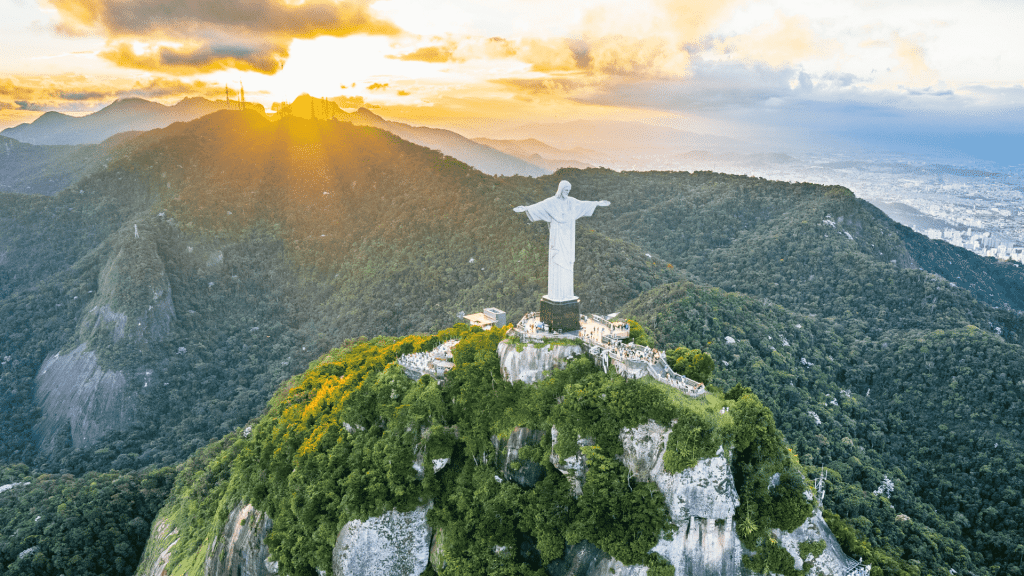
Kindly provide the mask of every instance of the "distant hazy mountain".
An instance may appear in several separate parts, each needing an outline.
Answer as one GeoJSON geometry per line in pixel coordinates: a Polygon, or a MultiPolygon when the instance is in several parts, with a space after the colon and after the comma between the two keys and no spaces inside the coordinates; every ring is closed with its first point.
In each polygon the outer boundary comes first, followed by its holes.
{"type": "MultiPolygon", "coordinates": [[[[237,105],[200,98],[187,98],[171,107],[137,98],[131,98],[117,101],[97,112],[81,117],[75,117],[53,111],[45,113],[34,121],[3,130],[0,135],[28,144],[51,145],[97,144],[116,134],[129,131],[146,131],[167,126],[175,122],[190,121],[216,111],[230,108],[237,105]]],[[[359,125],[381,128],[406,140],[441,152],[488,174],[507,176],[511,175],[542,176],[562,166],[587,167],[582,164],[562,163],[552,167],[538,165],[471,140],[449,130],[421,127],[386,120],[365,109],[349,114],[340,109],[336,103],[313,98],[304,94],[295,99],[284,114],[302,118],[337,119],[359,125]]],[[[0,190],[27,192],[32,190],[14,187],[0,180],[0,190]]],[[[71,182],[58,178],[63,185],[53,188],[56,184],[45,186],[48,194],[71,182]]],[[[39,157],[51,158],[67,152],[49,150],[39,157]]],[[[247,103],[248,108],[264,113],[262,105],[247,103]]],[[[19,173],[26,166],[32,166],[41,162],[38,158],[27,164],[19,164],[19,173]]]]}
{"type": "MultiPolygon", "coordinates": [[[[52,111],[44,114],[34,121],[3,130],[0,134],[28,144],[49,145],[97,144],[116,134],[129,131],[146,131],[167,126],[174,122],[189,121],[235,105],[196,97],[183,99],[172,107],[138,98],[118,100],[97,112],[80,117],[76,117],[52,111]]],[[[262,105],[248,103],[247,108],[262,110],[262,105]]]]}
{"type": "Polygon", "coordinates": [[[496,132],[496,136],[508,139],[539,139],[556,147],[573,148],[584,142],[590,147],[605,153],[613,151],[674,152],[697,149],[754,152],[752,146],[748,143],[731,138],[706,134],[702,134],[638,122],[599,120],[576,120],[562,123],[534,123],[506,129],[496,132]]]}
{"type": "Polygon", "coordinates": [[[303,93],[285,108],[284,114],[309,119],[315,115],[317,120],[334,119],[360,126],[369,126],[385,130],[407,141],[444,153],[486,174],[505,176],[540,176],[552,173],[557,167],[551,168],[524,160],[517,156],[474,141],[450,130],[415,126],[383,119],[365,108],[359,108],[355,113],[347,113],[334,102],[326,99],[318,99],[303,93]]]}
{"type": "Polygon", "coordinates": [[[377,127],[392,133],[408,141],[436,150],[460,160],[486,174],[506,176],[516,175],[529,176],[540,176],[549,174],[561,166],[544,166],[503,150],[498,150],[490,146],[471,140],[451,131],[442,129],[411,126],[407,124],[385,120],[364,108],[361,108],[344,119],[356,125],[363,125],[377,127]]]}
{"type": "Polygon", "coordinates": [[[533,138],[522,140],[498,140],[486,138],[474,138],[475,142],[479,143],[553,171],[562,168],[590,168],[601,162],[597,157],[603,156],[596,152],[580,148],[569,150],[564,150],[553,147],[533,138]]]}
{"type": "Polygon", "coordinates": [[[787,154],[778,152],[756,153],[740,153],[729,151],[692,150],[681,154],[675,154],[672,158],[678,161],[681,169],[715,170],[726,169],[726,171],[739,170],[741,171],[797,163],[799,160],[787,154]]]}

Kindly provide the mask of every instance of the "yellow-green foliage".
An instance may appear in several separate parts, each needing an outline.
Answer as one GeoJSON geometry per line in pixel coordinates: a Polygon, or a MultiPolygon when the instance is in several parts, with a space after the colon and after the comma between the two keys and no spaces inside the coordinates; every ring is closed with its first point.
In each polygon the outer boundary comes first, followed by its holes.
{"type": "Polygon", "coordinates": [[[303,375],[269,416],[260,421],[253,433],[254,440],[239,460],[239,476],[245,479],[246,491],[256,506],[270,514],[275,525],[267,541],[285,572],[304,573],[312,567],[329,567],[332,546],[339,527],[349,520],[378,515],[389,509],[408,510],[423,503],[435,480],[430,472],[420,479],[411,465],[418,454],[426,460],[450,456],[455,430],[446,428],[450,415],[436,380],[425,377],[413,382],[394,361],[403,354],[428,351],[451,337],[471,342],[477,331],[461,325],[434,335],[364,341],[331,353],[303,375]]]}

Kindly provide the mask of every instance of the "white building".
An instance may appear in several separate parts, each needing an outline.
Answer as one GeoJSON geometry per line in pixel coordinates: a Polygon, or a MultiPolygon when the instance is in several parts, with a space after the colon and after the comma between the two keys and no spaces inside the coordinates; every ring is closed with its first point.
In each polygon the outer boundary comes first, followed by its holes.
{"type": "Polygon", "coordinates": [[[506,313],[499,309],[491,307],[492,308],[485,308],[482,313],[477,313],[465,315],[464,318],[469,322],[471,326],[478,326],[486,330],[496,327],[503,327],[506,323],[506,313]]]}

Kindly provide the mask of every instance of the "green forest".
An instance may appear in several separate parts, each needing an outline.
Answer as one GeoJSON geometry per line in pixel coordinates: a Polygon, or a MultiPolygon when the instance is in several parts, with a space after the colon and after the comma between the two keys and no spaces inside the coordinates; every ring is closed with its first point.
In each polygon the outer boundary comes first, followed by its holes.
{"type": "MultiPolygon", "coordinates": [[[[125,477],[124,497],[143,504],[130,517],[112,516],[103,522],[150,522],[165,488],[145,488],[147,475],[159,474],[161,487],[199,465],[183,463],[223,449],[254,419],[279,409],[297,374],[337,345],[352,351],[361,338],[437,333],[487,305],[502,308],[512,322],[536,307],[545,285],[547,229],[512,212],[512,207],[549,197],[563,178],[582,200],[610,199],[612,205],[577,225],[576,285],[585,312],[618,312],[639,322],[652,344],[670,352],[680,369],[699,370],[719,392],[745,385],[770,412],[778,431],[812,478],[827,471],[826,516],[847,552],[889,572],[1019,575],[1024,567],[1024,451],[1021,442],[1024,269],[916,235],[843,188],[716,174],[565,169],[544,178],[496,178],[376,129],[293,118],[271,124],[255,114],[227,111],[101,145],[80,162],[55,149],[50,172],[75,183],[52,196],[0,193],[0,463],[13,483],[40,477],[85,509],[125,477]],[[59,430],[42,446],[36,381],[42,362],[83,344],[97,354],[101,368],[122,373],[137,401],[135,419],[92,445],[75,446],[69,430],[59,430]],[[103,306],[129,319],[122,339],[93,321],[103,306]],[[148,312],[155,288],[170,294],[166,330],[148,312]]],[[[404,494],[370,503],[338,505],[332,523],[415,498],[457,492],[458,476],[430,486],[395,484],[404,494]]],[[[482,434],[447,446],[470,460],[490,445],[490,416],[456,404],[442,428],[468,417],[482,434]]],[[[52,530],[29,541],[59,549],[70,533],[52,530]]],[[[23,512],[7,514],[20,487],[0,495],[1,516],[25,523],[23,512]]],[[[320,550],[298,553],[295,566],[315,565],[320,550]]],[[[594,456],[614,462],[614,440],[594,456]]],[[[4,161],[16,165],[31,154],[18,150],[4,161]]],[[[452,466],[459,469],[463,483],[474,483],[469,467],[452,466]]]]}
{"type": "Polygon", "coordinates": [[[24,464],[0,468],[0,483],[6,490],[0,491],[0,506],[4,511],[0,524],[0,572],[12,575],[87,574],[132,575],[149,536],[151,522],[169,494],[175,478],[175,471],[167,467],[143,472],[91,472],[78,476],[67,474],[32,474],[24,464]]]}

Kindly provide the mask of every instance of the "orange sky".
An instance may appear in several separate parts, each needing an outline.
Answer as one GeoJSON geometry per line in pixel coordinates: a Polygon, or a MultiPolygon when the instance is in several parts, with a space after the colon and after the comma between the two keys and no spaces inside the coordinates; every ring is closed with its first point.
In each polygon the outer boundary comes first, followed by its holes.
{"type": "Polygon", "coordinates": [[[0,26],[5,56],[0,62],[0,128],[30,120],[49,109],[78,114],[96,110],[119,98],[137,96],[170,104],[188,96],[223,97],[225,84],[236,87],[244,83],[247,99],[269,105],[303,94],[360,98],[384,116],[416,123],[451,126],[482,134],[491,123],[551,122],[582,118],[640,119],[702,131],[741,126],[769,117],[774,122],[814,122],[814,115],[850,114],[847,124],[855,125],[857,110],[883,108],[929,113],[933,123],[949,115],[953,123],[990,122],[1015,115],[1024,100],[1024,50],[1018,32],[1024,9],[1018,1],[988,0],[972,3],[912,0],[891,6],[867,0],[805,1],[602,0],[554,2],[538,0],[379,0],[5,0],[9,16],[0,26]]]}

